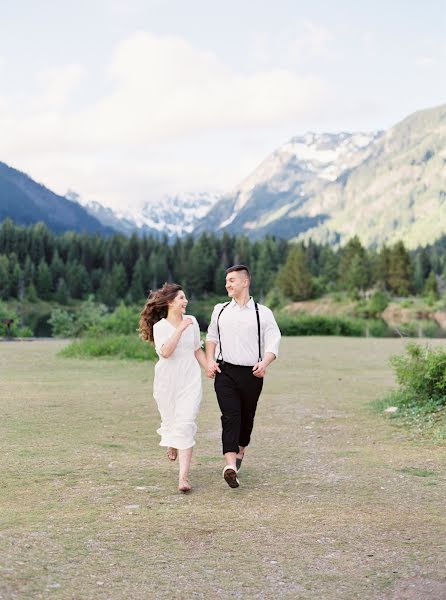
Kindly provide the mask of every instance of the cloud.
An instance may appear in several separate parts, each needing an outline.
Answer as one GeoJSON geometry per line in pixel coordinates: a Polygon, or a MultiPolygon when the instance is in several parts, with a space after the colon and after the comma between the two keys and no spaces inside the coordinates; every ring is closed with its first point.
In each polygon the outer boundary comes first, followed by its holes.
{"type": "MultiPolygon", "coordinates": [[[[155,188],[178,176],[178,180],[199,189],[209,184],[217,169],[211,162],[209,153],[200,161],[197,154],[194,165],[179,158],[153,161],[153,152],[159,145],[170,148],[206,136],[210,139],[228,131],[234,132],[233,145],[242,137],[240,132],[279,126],[288,123],[302,123],[320,107],[327,96],[327,89],[321,80],[311,76],[301,77],[289,69],[269,68],[248,73],[231,69],[214,54],[197,48],[178,36],[160,36],[139,30],[117,45],[103,74],[101,89],[105,90],[99,98],[89,92],[92,74],[81,64],[73,64],[45,69],[36,75],[37,88],[32,95],[18,95],[0,98],[3,109],[0,115],[0,160],[11,160],[17,167],[46,177],[47,185],[56,185],[58,192],[71,188],[85,195],[101,190],[101,200],[106,201],[107,192],[117,200],[115,189],[124,189],[131,172],[143,188],[155,188]],[[75,104],[76,96],[80,92],[85,103],[81,106],[75,104]],[[147,168],[148,162],[157,168],[147,168]]],[[[234,185],[229,175],[224,175],[234,185]]]]}
{"type": "Polygon", "coordinates": [[[334,46],[335,36],[328,28],[322,25],[306,20],[303,24],[302,30],[298,32],[294,38],[290,43],[289,48],[289,52],[296,62],[301,63],[313,59],[333,60],[334,54],[334,46]]]}
{"type": "Polygon", "coordinates": [[[37,98],[37,104],[44,108],[49,108],[63,105],[72,95],[75,90],[78,89],[85,75],[85,70],[83,66],[79,64],[69,64],[64,66],[48,68],[38,72],[35,77],[42,89],[41,93],[37,98]]]}
{"type": "Polygon", "coordinates": [[[430,69],[436,66],[438,63],[437,59],[431,56],[420,56],[415,59],[415,65],[420,68],[425,69],[430,69]]]}
{"type": "Polygon", "coordinates": [[[90,122],[89,128],[99,139],[120,141],[124,138],[134,142],[167,140],[214,128],[247,127],[270,125],[308,114],[323,95],[324,87],[321,81],[314,77],[299,77],[287,70],[272,69],[250,74],[243,74],[232,71],[213,54],[197,49],[181,38],[170,36],[162,37],[139,31],[118,46],[108,70],[110,81],[114,88],[113,92],[97,104],[85,119],[90,122]]]}

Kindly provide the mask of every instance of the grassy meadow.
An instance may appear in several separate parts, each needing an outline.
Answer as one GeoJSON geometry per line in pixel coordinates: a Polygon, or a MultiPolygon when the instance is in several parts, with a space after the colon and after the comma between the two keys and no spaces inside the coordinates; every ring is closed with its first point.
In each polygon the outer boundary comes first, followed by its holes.
{"type": "Polygon", "coordinates": [[[0,599],[54,599],[129,600],[185,598],[421,599],[446,597],[445,497],[446,486],[444,449],[372,410],[371,404],[395,386],[388,356],[403,351],[403,339],[295,337],[283,339],[280,359],[270,368],[259,405],[253,439],[240,473],[241,487],[232,491],[221,478],[220,420],[211,381],[204,380],[204,396],[191,477],[193,492],[185,497],[177,492],[177,464],[169,464],[156,432],[160,420],[151,394],[154,363],[111,359],[83,360],[55,356],[67,341],[0,342],[0,454],[2,481],[0,488],[0,599]]]}

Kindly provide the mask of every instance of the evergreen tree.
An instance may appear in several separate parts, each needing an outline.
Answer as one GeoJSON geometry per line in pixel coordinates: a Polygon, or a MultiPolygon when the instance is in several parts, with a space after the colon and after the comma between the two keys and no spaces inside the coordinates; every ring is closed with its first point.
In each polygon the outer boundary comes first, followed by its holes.
{"type": "Polygon", "coordinates": [[[389,289],[396,294],[400,296],[405,296],[409,295],[411,286],[412,268],[410,256],[404,245],[404,243],[400,241],[390,248],[388,282],[389,289]]]}
{"type": "Polygon", "coordinates": [[[25,297],[28,301],[33,303],[37,302],[38,298],[36,289],[34,284],[30,283],[25,289],[25,297]]]}
{"type": "Polygon", "coordinates": [[[31,260],[30,255],[26,256],[26,257],[23,271],[25,288],[34,283],[35,273],[35,267],[31,260]]]}
{"type": "Polygon", "coordinates": [[[52,295],[53,283],[52,279],[51,272],[46,261],[42,258],[39,263],[37,271],[36,280],[36,285],[37,293],[40,298],[44,300],[50,300],[52,295]]]}
{"type": "Polygon", "coordinates": [[[85,297],[91,290],[91,283],[87,272],[84,266],[75,261],[68,263],[66,270],[66,282],[69,290],[69,294],[72,298],[81,299],[85,297]]]}
{"type": "Polygon", "coordinates": [[[277,285],[284,295],[294,301],[305,300],[312,297],[313,289],[311,274],[306,264],[305,251],[301,245],[296,245],[290,251],[286,261],[279,273],[277,279],[277,285]]]}
{"type": "Polygon", "coordinates": [[[437,281],[434,271],[430,271],[425,283],[423,290],[423,295],[431,300],[438,300],[439,296],[437,281]]]}
{"type": "Polygon", "coordinates": [[[141,257],[139,257],[136,262],[133,269],[131,281],[130,292],[131,299],[135,302],[141,301],[146,295],[146,286],[144,285],[145,277],[145,270],[144,259],[141,257]]]}
{"type": "Polygon", "coordinates": [[[9,298],[10,294],[10,286],[9,265],[9,261],[6,255],[0,255],[0,299],[5,300],[9,298]]]}
{"type": "Polygon", "coordinates": [[[23,282],[22,284],[23,277],[21,269],[18,260],[17,256],[14,251],[9,257],[9,293],[12,298],[19,298],[22,291],[23,282]]]}
{"type": "Polygon", "coordinates": [[[367,287],[369,282],[370,276],[369,266],[366,252],[357,236],[353,236],[341,251],[339,266],[339,279],[342,289],[348,290],[351,294],[355,295],[360,291],[364,291],[367,287]]]}
{"type": "Polygon", "coordinates": [[[59,255],[57,248],[53,255],[53,257],[50,266],[51,273],[53,282],[57,289],[60,280],[64,278],[65,274],[65,266],[59,255]]]}
{"type": "Polygon", "coordinates": [[[56,288],[55,297],[57,302],[64,305],[68,304],[69,300],[69,289],[63,277],[58,280],[56,288]]]}
{"type": "Polygon", "coordinates": [[[421,250],[417,252],[414,258],[414,288],[416,293],[421,293],[424,287],[426,279],[431,271],[431,265],[428,252],[424,247],[421,250]]]}
{"type": "Polygon", "coordinates": [[[124,267],[122,263],[116,263],[113,267],[111,275],[112,284],[118,299],[123,299],[126,295],[128,291],[128,286],[126,272],[124,267]]]}

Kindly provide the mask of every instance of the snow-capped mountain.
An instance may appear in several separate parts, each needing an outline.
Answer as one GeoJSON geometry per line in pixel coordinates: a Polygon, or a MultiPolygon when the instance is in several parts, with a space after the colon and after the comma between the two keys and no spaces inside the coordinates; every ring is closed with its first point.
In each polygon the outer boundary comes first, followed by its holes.
{"type": "Polygon", "coordinates": [[[69,191],[65,197],[81,203],[88,212],[103,224],[127,235],[134,233],[159,236],[164,235],[170,237],[181,236],[191,233],[197,224],[220,198],[219,194],[195,193],[165,197],[159,202],[155,203],[147,202],[140,208],[128,208],[124,210],[114,210],[94,201],[83,201],[78,194],[69,191]]]}
{"type": "Polygon", "coordinates": [[[224,197],[206,216],[197,226],[196,231],[212,230],[245,233],[257,237],[270,233],[290,237],[292,232],[295,236],[315,224],[306,218],[290,220],[287,216],[290,211],[304,204],[307,199],[313,196],[325,186],[364,161],[373,152],[377,142],[382,137],[382,132],[362,133],[325,133],[319,134],[310,132],[304,135],[295,137],[274,152],[261,163],[259,167],[232,192],[224,197]]]}

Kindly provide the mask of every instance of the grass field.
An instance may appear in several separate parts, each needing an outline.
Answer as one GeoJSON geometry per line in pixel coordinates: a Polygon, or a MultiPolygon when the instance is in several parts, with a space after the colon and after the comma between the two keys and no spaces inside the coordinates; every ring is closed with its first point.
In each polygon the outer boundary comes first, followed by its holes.
{"type": "Polygon", "coordinates": [[[156,434],[158,415],[150,393],[154,364],[111,360],[74,360],[55,357],[64,341],[0,342],[0,439],[2,484],[0,488],[0,596],[1,600],[55,598],[132,600],[186,598],[446,599],[446,499],[445,451],[399,427],[370,410],[370,402],[386,393],[394,385],[387,357],[404,349],[401,339],[307,338],[284,338],[280,360],[270,369],[258,410],[253,440],[240,474],[241,488],[232,491],[221,478],[220,432],[219,415],[211,383],[206,380],[191,481],[195,489],[188,497],[177,493],[177,464],[169,464],[156,434]]]}

